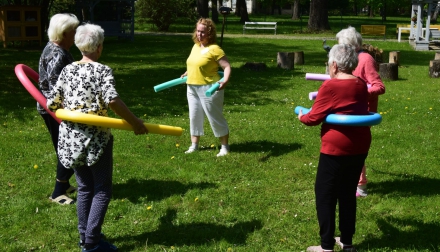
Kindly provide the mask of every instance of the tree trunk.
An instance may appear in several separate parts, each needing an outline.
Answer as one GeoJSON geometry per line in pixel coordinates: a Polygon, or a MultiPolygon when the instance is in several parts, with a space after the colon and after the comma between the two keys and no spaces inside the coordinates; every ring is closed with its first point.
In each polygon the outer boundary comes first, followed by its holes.
{"type": "Polygon", "coordinates": [[[243,23],[247,21],[250,21],[247,10],[246,1],[247,0],[237,0],[236,5],[236,15],[241,17],[240,20],[241,23],[243,23]]]}
{"type": "Polygon", "coordinates": [[[54,0],[42,0],[40,5],[41,7],[40,11],[41,21],[40,19],[41,25],[41,30],[42,38],[46,38],[46,36],[45,35],[48,27],[49,21],[49,6],[51,6],[53,1],[54,0]]]}
{"type": "Polygon", "coordinates": [[[299,0],[295,0],[292,6],[292,20],[298,20],[300,18],[299,9],[299,0]]]}
{"type": "Polygon", "coordinates": [[[432,21],[436,22],[437,20],[440,9],[440,2],[439,2],[436,7],[434,12],[431,18],[431,22],[432,21]]]}
{"type": "Polygon", "coordinates": [[[296,51],[298,52],[294,52],[294,65],[304,65],[304,52],[302,51],[296,51]]]}
{"type": "Polygon", "coordinates": [[[400,62],[400,51],[393,51],[389,53],[389,63],[395,63],[399,66],[400,65],[399,60],[400,62]]]}
{"type": "Polygon", "coordinates": [[[355,16],[358,16],[358,13],[357,0],[354,0],[353,5],[353,9],[355,16]]]}
{"type": "Polygon", "coordinates": [[[294,68],[294,53],[290,52],[278,52],[277,55],[277,65],[279,68],[291,70],[294,68]]]}
{"type": "Polygon", "coordinates": [[[209,18],[209,9],[208,0],[197,0],[197,9],[199,16],[199,17],[208,18],[209,18]]]}
{"type": "Polygon", "coordinates": [[[429,70],[429,74],[431,78],[439,78],[440,76],[440,60],[431,60],[430,63],[429,70]]]}
{"type": "Polygon", "coordinates": [[[394,63],[383,63],[379,65],[379,74],[382,79],[387,80],[397,80],[398,78],[398,65],[394,63]]]}
{"type": "Polygon", "coordinates": [[[368,5],[368,9],[369,15],[370,18],[374,17],[374,13],[373,9],[371,5],[368,5]]]}
{"type": "Polygon", "coordinates": [[[212,19],[214,22],[214,23],[218,24],[219,22],[219,16],[217,2],[216,0],[214,1],[212,1],[212,6],[211,10],[212,12],[212,19]]]}
{"type": "Polygon", "coordinates": [[[310,13],[308,25],[308,29],[312,31],[317,31],[330,30],[330,27],[328,19],[328,15],[327,0],[311,0],[310,5],[310,13]]]}

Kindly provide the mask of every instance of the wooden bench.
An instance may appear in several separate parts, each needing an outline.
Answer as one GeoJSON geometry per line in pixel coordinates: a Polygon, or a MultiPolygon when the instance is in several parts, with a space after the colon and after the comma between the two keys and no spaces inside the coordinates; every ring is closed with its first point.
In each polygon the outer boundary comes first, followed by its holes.
{"type": "Polygon", "coordinates": [[[383,35],[385,41],[386,37],[386,26],[384,25],[361,25],[361,34],[364,35],[383,35]]]}
{"type": "MultiPolygon", "coordinates": [[[[432,38],[432,39],[437,41],[438,40],[440,39],[440,31],[439,29],[430,29],[430,38],[432,38]]],[[[429,27],[431,28],[431,26],[429,27]]]]}
{"type": "Polygon", "coordinates": [[[243,34],[245,34],[245,30],[250,29],[259,29],[270,30],[274,30],[274,34],[276,35],[277,22],[245,22],[245,24],[243,26],[243,34]]]}

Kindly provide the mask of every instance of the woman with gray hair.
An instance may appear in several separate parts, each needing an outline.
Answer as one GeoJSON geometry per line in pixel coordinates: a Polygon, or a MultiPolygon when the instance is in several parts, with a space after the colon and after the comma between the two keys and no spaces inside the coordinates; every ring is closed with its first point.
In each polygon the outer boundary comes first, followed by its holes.
{"type": "MultiPolygon", "coordinates": [[[[321,240],[321,246],[309,246],[306,251],[333,251],[335,243],[335,214],[337,202],[339,205],[339,229],[341,233],[340,240],[343,244],[343,251],[356,251],[352,244],[352,238],[355,232],[356,208],[356,198],[355,194],[359,177],[370,147],[371,139],[370,127],[366,126],[348,126],[323,123],[321,127],[321,148],[315,183],[315,200],[321,240]]],[[[307,126],[315,126],[321,124],[329,114],[363,115],[368,115],[368,94],[366,82],[352,74],[358,63],[358,58],[354,47],[343,44],[337,44],[330,50],[328,63],[331,79],[324,81],[319,90],[315,101],[309,113],[305,114],[300,111],[297,118],[307,126]]]]}
{"type": "MultiPolygon", "coordinates": [[[[78,186],[77,206],[78,226],[80,237],[80,244],[83,252],[96,251],[116,251],[117,247],[101,239],[101,229],[110,200],[112,191],[113,155],[113,137],[109,128],[64,121],[60,124],[60,132],[58,148],[60,160],[66,168],[74,170],[78,186]]],[[[104,31],[99,25],[86,24],[78,27],[74,42],[84,56],[81,60],[68,65],[62,71],[56,84],[51,91],[47,101],[47,106],[50,110],[55,111],[60,108],[81,113],[103,116],[108,116],[109,108],[129,123],[133,128],[136,135],[149,133],[143,122],[134,115],[120,98],[115,88],[115,81],[110,67],[97,62],[103,52],[104,31]]]]}
{"type": "MultiPolygon", "coordinates": [[[[377,112],[378,104],[378,96],[385,93],[385,87],[377,71],[378,70],[374,59],[369,53],[362,51],[362,37],[360,33],[356,31],[354,27],[349,27],[342,30],[336,34],[336,38],[340,44],[346,44],[351,45],[355,47],[358,54],[358,65],[352,74],[362,79],[369,85],[368,92],[369,95],[368,100],[369,112],[377,112]]],[[[364,197],[368,194],[367,190],[367,186],[366,167],[364,166],[361,173],[356,194],[357,197],[364,197]]]]}
{"type": "MultiPolygon", "coordinates": [[[[41,55],[39,63],[39,88],[43,95],[47,98],[50,91],[55,84],[63,68],[74,61],[72,56],[69,51],[74,42],[74,38],[76,29],[80,22],[74,14],[56,14],[51,18],[48,30],[48,36],[49,40],[41,55]]],[[[57,153],[57,165],[56,180],[53,192],[49,199],[53,202],[63,205],[74,204],[74,200],[67,195],[76,191],[75,187],[71,186],[69,181],[73,174],[73,171],[64,167],[60,161],[57,153]]],[[[55,151],[57,152],[58,139],[59,133],[59,125],[57,121],[49,115],[41,105],[37,102],[37,109],[44,121],[50,134],[55,151]]]]}

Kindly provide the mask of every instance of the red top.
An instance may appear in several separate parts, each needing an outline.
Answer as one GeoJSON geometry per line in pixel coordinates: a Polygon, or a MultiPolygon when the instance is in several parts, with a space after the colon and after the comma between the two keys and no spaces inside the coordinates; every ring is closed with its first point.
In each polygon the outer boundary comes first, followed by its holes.
{"type": "Polygon", "coordinates": [[[352,74],[363,79],[367,83],[372,86],[368,89],[369,96],[368,100],[369,104],[369,111],[373,112],[377,112],[378,104],[378,96],[385,93],[385,87],[378,73],[376,68],[376,64],[374,59],[369,53],[363,52],[358,53],[358,65],[352,74]]]}
{"type": "MultiPolygon", "coordinates": [[[[317,97],[309,113],[300,118],[301,122],[309,126],[313,126],[318,125],[324,121],[327,115],[332,114],[368,115],[368,93],[366,84],[361,78],[351,79],[333,79],[324,81],[318,91],[317,97]]],[[[370,127],[366,126],[348,126],[323,123],[321,127],[321,153],[337,156],[364,154],[368,153],[371,141],[371,136],[370,127]]]]}

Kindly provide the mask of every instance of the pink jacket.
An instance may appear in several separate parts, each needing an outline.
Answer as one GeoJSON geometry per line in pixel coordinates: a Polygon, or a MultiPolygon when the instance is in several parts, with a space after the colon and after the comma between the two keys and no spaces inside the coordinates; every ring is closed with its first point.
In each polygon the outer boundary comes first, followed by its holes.
{"type": "Polygon", "coordinates": [[[376,64],[374,58],[370,54],[361,51],[358,56],[359,62],[357,68],[353,71],[353,75],[361,78],[367,83],[372,86],[368,89],[369,95],[368,101],[369,105],[369,112],[377,112],[378,104],[378,96],[385,93],[385,87],[378,73],[376,68],[376,64]]]}

